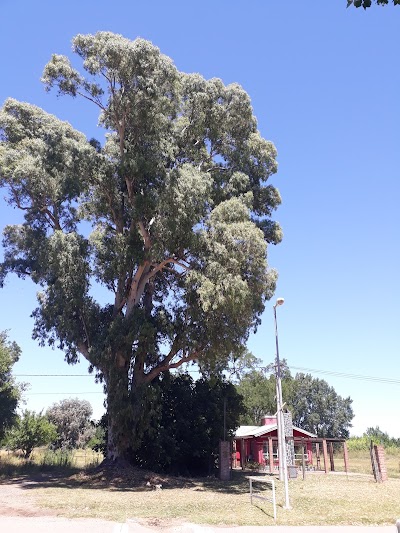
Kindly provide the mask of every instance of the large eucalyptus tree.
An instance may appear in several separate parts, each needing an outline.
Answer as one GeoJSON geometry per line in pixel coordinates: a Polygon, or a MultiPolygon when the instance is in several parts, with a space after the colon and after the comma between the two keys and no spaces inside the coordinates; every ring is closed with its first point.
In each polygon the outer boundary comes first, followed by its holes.
{"type": "Polygon", "coordinates": [[[267,269],[266,245],[281,241],[281,227],[269,218],[280,202],[279,192],[266,181],[277,169],[274,144],[261,138],[247,93],[238,85],[179,72],[170,59],[149,42],[139,38],[133,41],[105,31],[93,35],[77,35],[73,40],[73,49],[83,61],[84,76],[73,67],[67,57],[54,54],[44,70],[43,80],[48,90],[56,89],[59,94],[82,97],[100,109],[100,123],[107,132],[104,144],[87,139],[68,124],[32,105],[8,99],[0,112],[0,185],[8,189],[8,202],[24,212],[24,223],[4,228],[4,260],[1,267],[1,284],[8,273],[30,278],[41,287],[36,307],[34,337],[43,343],[56,344],[65,351],[67,363],[75,363],[81,353],[104,381],[109,415],[108,458],[127,458],[139,444],[148,416],[152,380],[164,372],[194,361],[204,368],[223,366],[231,354],[244,345],[250,330],[258,325],[265,301],[274,292],[276,273],[267,269]],[[98,283],[109,290],[109,304],[101,305],[95,299],[98,283]]]}

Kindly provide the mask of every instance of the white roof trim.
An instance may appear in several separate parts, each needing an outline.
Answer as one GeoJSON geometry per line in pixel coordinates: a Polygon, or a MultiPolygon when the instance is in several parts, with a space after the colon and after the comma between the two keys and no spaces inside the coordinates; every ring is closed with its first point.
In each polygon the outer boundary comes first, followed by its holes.
{"type": "Polygon", "coordinates": [[[259,426],[241,426],[236,430],[235,435],[237,437],[250,437],[254,435],[254,430],[255,432],[258,428],[259,430],[259,426]]]}
{"type": "MultiPolygon", "coordinates": [[[[235,434],[236,438],[244,438],[259,437],[263,435],[267,434],[277,429],[277,424],[272,425],[256,426],[240,426],[237,430],[235,434]]],[[[310,437],[317,437],[317,435],[300,428],[293,426],[293,430],[298,431],[310,437]]]]}
{"type": "Polygon", "coordinates": [[[305,430],[301,428],[294,426],[293,425],[293,430],[296,430],[301,432],[309,436],[309,437],[313,437],[316,438],[317,436],[317,434],[312,433],[305,430]]]}

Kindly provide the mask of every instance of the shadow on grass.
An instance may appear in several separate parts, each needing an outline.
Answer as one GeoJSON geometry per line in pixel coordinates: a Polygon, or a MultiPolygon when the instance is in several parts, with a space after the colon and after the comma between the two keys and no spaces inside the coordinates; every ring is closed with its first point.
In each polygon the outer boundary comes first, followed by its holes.
{"type": "MultiPolygon", "coordinates": [[[[258,504],[254,504],[254,508],[255,507],[260,511],[266,516],[271,519],[274,520],[274,517],[273,512],[268,512],[264,509],[258,504]]],[[[277,505],[277,507],[282,507],[284,506],[277,505]]]]}
{"type": "Polygon", "coordinates": [[[11,484],[21,485],[22,488],[30,488],[43,482],[48,483],[58,483],[58,486],[66,486],[70,484],[72,489],[74,483],[72,477],[82,470],[75,467],[61,467],[53,465],[40,465],[28,462],[16,465],[14,464],[0,464],[0,485],[11,484]]]}
{"type": "MultiPolygon", "coordinates": [[[[215,478],[211,479],[202,480],[202,484],[205,490],[208,490],[212,492],[216,492],[228,494],[240,494],[249,493],[249,476],[253,477],[265,477],[265,474],[260,474],[248,471],[234,470],[231,473],[231,481],[221,481],[215,478]]],[[[275,478],[271,475],[271,479],[275,478]]]]}
{"type": "Polygon", "coordinates": [[[43,488],[59,488],[118,491],[123,492],[138,492],[158,490],[161,484],[162,490],[190,488],[195,491],[220,493],[225,494],[245,494],[249,492],[249,485],[248,476],[258,476],[251,472],[231,471],[232,476],[230,481],[222,481],[215,477],[195,478],[175,477],[161,474],[157,474],[132,467],[122,470],[101,466],[86,469],[70,466],[49,465],[28,462],[17,464],[0,463],[0,484],[13,484],[18,485],[22,488],[28,490],[43,488]]]}

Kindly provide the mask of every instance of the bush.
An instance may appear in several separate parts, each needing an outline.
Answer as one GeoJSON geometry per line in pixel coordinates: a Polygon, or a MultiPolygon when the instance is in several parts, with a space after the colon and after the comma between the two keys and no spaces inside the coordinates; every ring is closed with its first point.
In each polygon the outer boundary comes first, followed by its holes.
{"type": "Polygon", "coordinates": [[[85,447],[95,433],[95,429],[90,420],[92,413],[92,408],[89,402],[85,400],[80,400],[77,398],[68,398],[61,401],[50,406],[46,413],[49,420],[54,424],[57,429],[57,437],[54,443],[54,448],[71,449],[85,447]]]}
{"type": "Polygon", "coordinates": [[[7,432],[6,439],[7,446],[11,449],[16,450],[22,450],[25,458],[30,458],[32,452],[35,447],[47,445],[56,439],[57,433],[55,426],[44,416],[41,413],[37,414],[29,410],[25,410],[22,415],[17,421],[16,425],[7,432]]]}
{"type": "Polygon", "coordinates": [[[351,451],[368,451],[370,447],[371,438],[363,436],[364,437],[353,437],[349,439],[346,441],[348,450],[351,451]]]}
{"type": "Polygon", "coordinates": [[[243,411],[242,397],[238,394],[234,385],[219,379],[200,379],[195,381],[187,374],[173,376],[168,375],[153,386],[159,399],[155,404],[158,408],[153,414],[150,424],[140,447],[133,455],[134,463],[145,468],[177,475],[209,475],[214,472],[219,450],[219,441],[224,438],[224,403],[226,407],[226,438],[229,439],[239,424],[239,417],[243,411]]]}
{"type": "Polygon", "coordinates": [[[366,451],[370,449],[371,440],[374,445],[383,445],[388,454],[389,453],[397,454],[400,448],[400,439],[391,438],[388,434],[380,430],[378,426],[377,428],[368,428],[362,437],[353,437],[347,440],[347,446],[350,451],[366,451]]]}
{"type": "Polygon", "coordinates": [[[74,461],[73,452],[69,450],[51,450],[47,449],[41,457],[40,462],[40,467],[51,467],[70,468],[74,466],[74,461]]]}

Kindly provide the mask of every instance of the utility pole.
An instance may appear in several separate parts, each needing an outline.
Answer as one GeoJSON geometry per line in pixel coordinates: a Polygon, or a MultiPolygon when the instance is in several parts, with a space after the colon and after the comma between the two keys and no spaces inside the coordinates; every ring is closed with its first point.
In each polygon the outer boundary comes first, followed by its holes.
{"type": "Polygon", "coordinates": [[[275,332],[276,346],[276,386],[277,408],[277,423],[278,443],[279,465],[279,479],[284,481],[285,493],[285,504],[284,508],[290,509],[288,485],[287,453],[286,446],[285,429],[283,411],[282,389],[281,378],[281,371],[279,353],[278,332],[276,308],[284,303],[284,299],[279,297],[273,307],[274,313],[275,332]]]}

